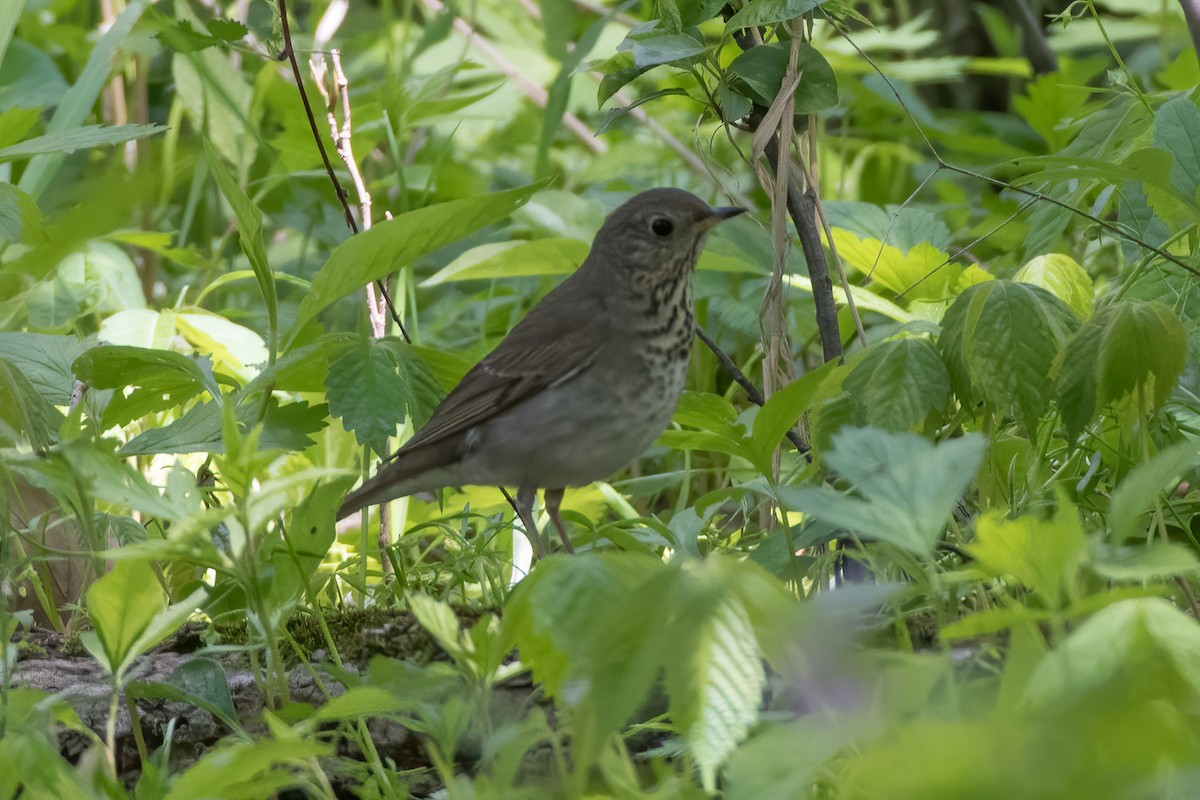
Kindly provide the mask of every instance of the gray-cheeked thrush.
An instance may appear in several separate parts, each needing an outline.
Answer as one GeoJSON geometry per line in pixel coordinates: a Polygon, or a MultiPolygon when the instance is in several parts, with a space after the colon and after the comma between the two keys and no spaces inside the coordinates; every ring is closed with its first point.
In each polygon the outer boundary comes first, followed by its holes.
{"type": "Polygon", "coordinates": [[[419,492],[455,485],[507,485],[517,487],[516,506],[536,552],[545,553],[531,515],[537,488],[545,489],[545,507],[567,550],[573,549],[558,513],[564,489],[608,477],[639,456],[669,423],[685,381],[693,335],[692,273],[708,232],[715,224],[744,211],[733,207],[712,208],[689,192],[662,187],[638,194],[611,213],[597,234],[583,265],[543,298],[488,356],[471,369],[435,410],[429,420],[375,476],[347,496],[337,515],[339,519],[369,506],[419,492]]]}

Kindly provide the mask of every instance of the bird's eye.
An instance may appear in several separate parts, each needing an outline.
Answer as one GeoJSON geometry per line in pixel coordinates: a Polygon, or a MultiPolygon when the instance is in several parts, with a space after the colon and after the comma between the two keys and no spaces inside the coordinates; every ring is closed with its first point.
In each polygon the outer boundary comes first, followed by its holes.
{"type": "Polygon", "coordinates": [[[664,217],[655,217],[651,223],[651,229],[657,236],[667,236],[671,234],[674,227],[672,221],[664,217]]]}

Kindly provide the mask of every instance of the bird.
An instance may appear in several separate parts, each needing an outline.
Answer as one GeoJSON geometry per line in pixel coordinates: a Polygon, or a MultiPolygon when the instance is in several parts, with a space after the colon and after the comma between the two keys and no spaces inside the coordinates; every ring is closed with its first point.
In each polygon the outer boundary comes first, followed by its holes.
{"type": "Polygon", "coordinates": [[[495,485],[516,487],[514,506],[539,558],[547,551],[531,515],[538,488],[544,490],[544,506],[567,552],[575,551],[558,513],[565,490],[607,478],[640,456],[669,423],[685,383],[694,331],[692,273],[709,232],[717,223],[743,213],[743,207],[712,207],[689,192],[673,188],[657,188],[639,193],[615,209],[603,222],[583,263],[536,304],[496,347],[476,364],[436,407],[429,419],[364,485],[348,494],[337,513],[338,519],[392,499],[451,486],[495,485]]]}

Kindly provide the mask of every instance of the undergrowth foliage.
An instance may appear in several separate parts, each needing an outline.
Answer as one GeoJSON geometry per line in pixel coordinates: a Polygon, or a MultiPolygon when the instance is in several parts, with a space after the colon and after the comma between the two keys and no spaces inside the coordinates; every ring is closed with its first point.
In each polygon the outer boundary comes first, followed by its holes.
{"type": "Polygon", "coordinates": [[[334,195],[294,84],[275,4],[126,1],[117,9],[10,0],[0,14],[0,797],[584,797],[1192,797],[1200,774],[1200,471],[1200,71],[1181,3],[962,4],[966,16],[943,19],[938,4],[789,0],[663,0],[604,7],[562,1],[392,4],[290,8],[292,49],[303,61],[339,47],[353,110],[353,164],[337,163],[349,206],[334,195]],[[582,553],[529,563],[498,487],[467,487],[390,503],[382,537],[378,510],[337,526],[334,513],[347,490],[426,420],[441,396],[579,261],[605,214],[633,192],[660,184],[753,208],[715,230],[696,272],[697,320],[751,382],[776,389],[758,406],[709,351],[697,349],[673,423],[633,470],[568,493],[563,514],[582,553]],[[56,630],[106,686],[104,725],[84,725],[75,693],[39,690],[36,631],[56,630]],[[416,621],[436,655],[351,647],[338,633],[351,611],[416,621]],[[221,740],[181,756],[173,724],[144,740],[138,709],[155,700],[210,714],[221,740]],[[204,645],[161,680],[146,667],[186,626],[204,645]],[[359,296],[387,282],[397,322],[375,336],[359,296]],[[414,765],[377,744],[388,723],[408,730],[422,756],[414,765]],[[230,690],[232,670],[245,668],[262,703],[248,715],[230,690]],[[787,182],[815,208],[816,252],[787,193],[787,182]],[[320,686],[321,704],[293,697],[299,673],[320,686]],[[70,761],[60,747],[69,732],[88,752],[70,761]]]}

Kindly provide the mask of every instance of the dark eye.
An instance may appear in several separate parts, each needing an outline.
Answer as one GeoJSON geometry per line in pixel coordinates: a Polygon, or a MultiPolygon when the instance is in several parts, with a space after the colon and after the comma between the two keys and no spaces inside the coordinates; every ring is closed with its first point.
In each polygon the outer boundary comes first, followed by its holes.
{"type": "Polygon", "coordinates": [[[673,223],[668,219],[664,217],[655,217],[651,223],[651,229],[657,236],[667,236],[671,234],[674,228],[673,223]]]}

